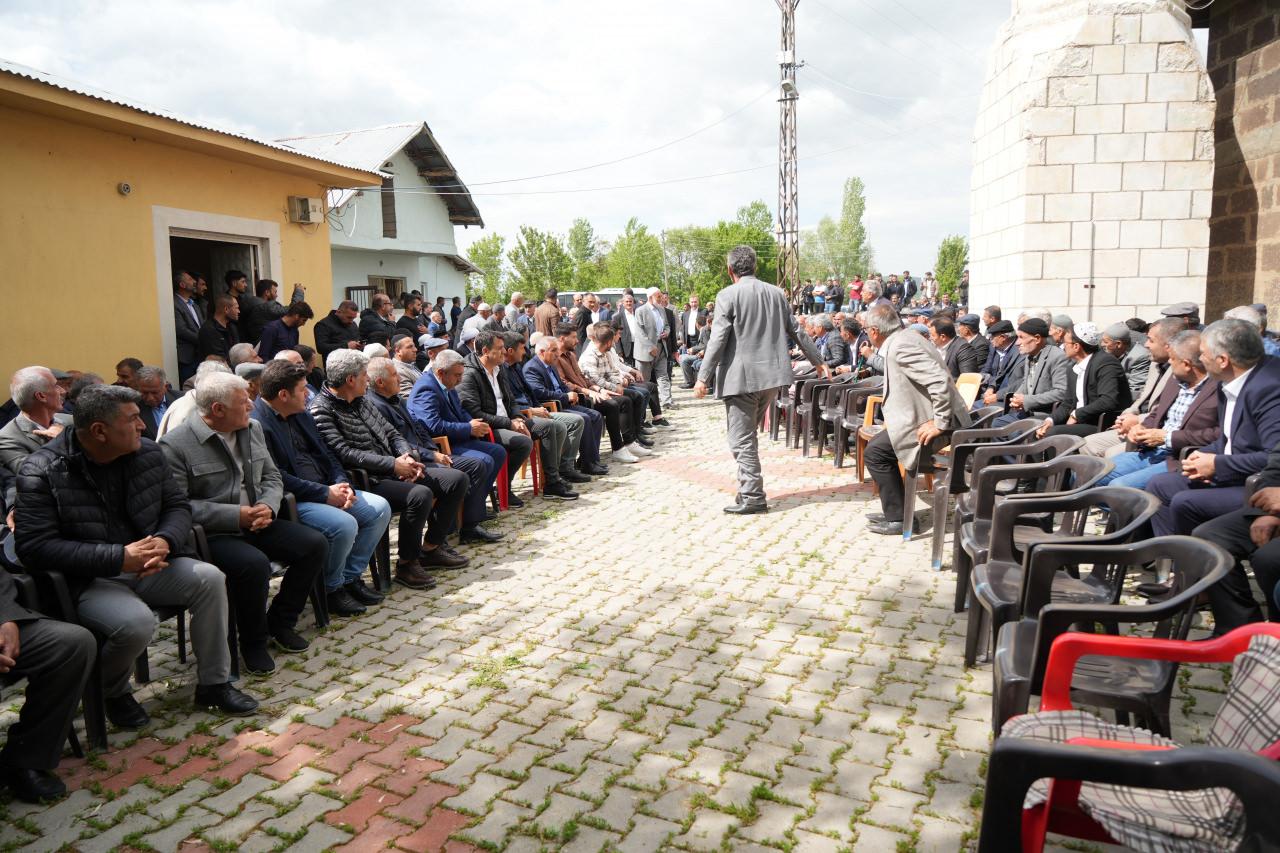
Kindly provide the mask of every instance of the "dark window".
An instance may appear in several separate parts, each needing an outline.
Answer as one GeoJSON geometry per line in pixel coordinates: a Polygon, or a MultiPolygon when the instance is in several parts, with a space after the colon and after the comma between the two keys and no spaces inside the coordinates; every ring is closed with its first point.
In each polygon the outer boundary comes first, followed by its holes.
{"type": "Polygon", "coordinates": [[[389,238],[397,238],[394,180],[392,177],[384,177],[382,181],[382,191],[381,200],[383,224],[383,236],[389,238]]]}

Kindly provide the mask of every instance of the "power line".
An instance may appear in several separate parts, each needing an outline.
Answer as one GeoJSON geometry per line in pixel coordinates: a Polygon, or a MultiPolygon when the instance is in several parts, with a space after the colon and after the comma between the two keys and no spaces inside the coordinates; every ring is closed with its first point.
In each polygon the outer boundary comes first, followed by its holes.
{"type": "Polygon", "coordinates": [[[776,87],[772,84],[767,88],[737,109],[723,115],[715,121],[685,135],[656,146],[635,153],[585,166],[528,176],[477,182],[471,182],[471,186],[484,186],[527,181],[588,171],[638,158],[673,146],[716,127],[747,109],[765,96],[775,91],[776,87]]]}
{"type": "Polygon", "coordinates": [[[974,61],[970,48],[965,47],[935,27],[926,19],[922,17],[904,3],[899,0],[889,0],[901,8],[914,18],[919,21],[939,36],[957,48],[963,56],[970,61],[974,61]]]}

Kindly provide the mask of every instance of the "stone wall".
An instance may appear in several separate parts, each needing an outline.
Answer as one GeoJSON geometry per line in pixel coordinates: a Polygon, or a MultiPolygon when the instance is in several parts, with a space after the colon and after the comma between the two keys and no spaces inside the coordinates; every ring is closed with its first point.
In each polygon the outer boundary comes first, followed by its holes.
{"type": "Polygon", "coordinates": [[[971,209],[971,305],[1000,304],[1009,311],[1038,305],[1101,322],[1156,315],[1162,306],[1179,301],[1204,302],[1213,165],[1213,91],[1192,40],[1189,20],[1179,0],[1016,0],[1012,16],[998,34],[991,52],[975,133],[971,209]]]}
{"type": "Polygon", "coordinates": [[[1208,69],[1217,94],[1217,116],[1215,124],[1216,164],[1210,231],[1207,317],[1212,318],[1235,305],[1260,302],[1273,306],[1272,325],[1276,325],[1275,308],[1280,305],[1280,3],[1266,0],[1218,0],[1210,7],[1208,69]]]}

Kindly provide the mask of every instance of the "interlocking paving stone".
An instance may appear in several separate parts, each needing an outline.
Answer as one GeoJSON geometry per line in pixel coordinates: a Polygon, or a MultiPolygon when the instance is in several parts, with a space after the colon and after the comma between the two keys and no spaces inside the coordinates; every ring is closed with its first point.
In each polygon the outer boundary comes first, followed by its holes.
{"type": "MultiPolygon", "coordinates": [[[[11,803],[0,825],[0,844],[51,850],[68,843],[89,851],[119,845],[134,831],[172,850],[197,835],[247,851],[273,850],[302,830],[291,850],[377,849],[471,851],[471,842],[525,849],[651,851],[665,848],[759,850],[764,842],[800,851],[957,849],[979,819],[972,805],[990,742],[990,668],[961,665],[966,616],[951,612],[954,576],[928,568],[926,539],[905,544],[862,532],[862,515],[879,505],[851,471],[761,440],[771,512],[744,520],[718,512],[736,490],[720,404],[681,394],[672,429],[659,433],[659,455],[582,487],[581,501],[555,506],[537,499],[491,523],[507,540],[463,549],[474,561],[466,571],[439,573],[437,590],[422,593],[397,587],[382,606],[316,634],[307,610],[300,624],[313,646],[272,677],[243,682],[249,693],[275,692],[255,718],[229,721],[187,710],[196,664],[176,661],[173,623],[161,624],[150,654],[154,680],[136,692],[157,722],[142,736],[112,731],[113,748],[92,762],[67,760],[62,771],[74,793],[60,804],[37,807],[11,803]],[[583,559],[579,530],[602,531],[620,545],[607,561],[583,559]]],[[[1174,732],[1203,735],[1224,683],[1222,668],[1205,667],[1178,685],[1173,706],[1174,732]]]]}

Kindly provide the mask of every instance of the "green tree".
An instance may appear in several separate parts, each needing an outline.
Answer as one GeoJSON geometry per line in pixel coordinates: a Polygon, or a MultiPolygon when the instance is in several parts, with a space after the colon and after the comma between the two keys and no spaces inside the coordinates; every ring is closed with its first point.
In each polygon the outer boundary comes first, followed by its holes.
{"type": "Polygon", "coordinates": [[[640,289],[654,286],[661,286],[663,279],[663,253],[661,241],[633,216],[627,223],[622,234],[613,243],[605,257],[603,285],[610,288],[626,288],[640,289]]]}
{"type": "Polygon", "coordinates": [[[586,218],[576,218],[567,234],[567,248],[573,263],[572,290],[589,291],[597,289],[602,276],[604,267],[599,244],[593,228],[586,218]]]}
{"type": "Polygon", "coordinates": [[[939,284],[939,292],[949,294],[954,298],[958,296],[958,285],[964,269],[968,266],[968,244],[966,238],[958,235],[952,235],[943,239],[939,247],[933,270],[939,284]]]}
{"type": "Polygon", "coordinates": [[[849,281],[854,274],[866,275],[870,271],[873,260],[873,251],[867,240],[866,230],[862,221],[865,210],[864,184],[855,176],[845,181],[840,220],[835,220],[828,216],[823,217],[816,228],[803,232],[801,236],[801,279],[824,279],[834,276],[843,281],[849,281]]]}
{"type": "Polygon", "coordinates": [[[692,226],[666,231],[665,238],[668,274],[673,301],[681,301],[692,293],[697,293],[704,302],[712,300],[721,289],[731,283],[726,266],[726,255],[735,246],[746,243],[757,250],[758,262],[757,277],[775,283],[777,271],[777,247],[773,232],[773,218],[766,203],[757,200],[740,208],[733,220],[723,220],[712,226],[692,226]]]}
{"type": "Polygon", "coordinates": [[[484,300],[492,304],[497,301],[504,292],[504,271],[503,256],[505,241],[501,235],[494,233],[479,239],[468,249],[468,258],[473,265],[480,269],[480,273],[471,273],[468,278],[468,295],[480,294],[484,300]]]}
{"type": "MultiPolygon", "coordinates": [[[[544,232],[530,226],[520,226],[518,242],[507,254],[512,267],[510,282],[513,290],[519,289],[528,298],[540,301],[548,288],[554,287],[559,290],[571,289],[573,273],[573,261],[558,236],[549,232],[544,232]]],[[[500,296],[504,300],[508,294],[504,291],[500,296]]]]}

